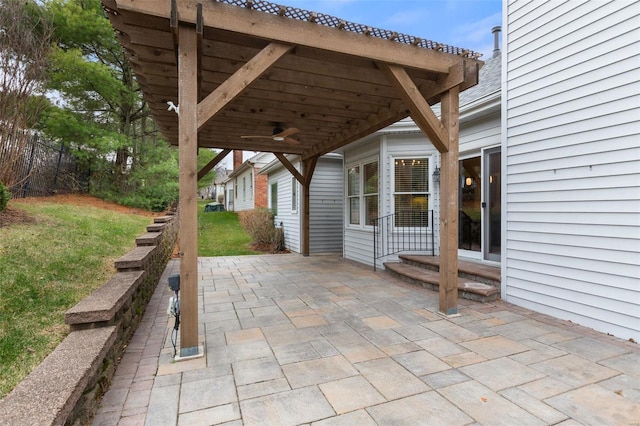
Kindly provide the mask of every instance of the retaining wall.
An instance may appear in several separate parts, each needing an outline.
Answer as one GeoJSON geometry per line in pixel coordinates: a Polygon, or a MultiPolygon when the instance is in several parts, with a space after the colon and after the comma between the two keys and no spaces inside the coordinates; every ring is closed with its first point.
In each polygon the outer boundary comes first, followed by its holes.
{"type": "Polygon", "coordinates": [[[99,399],[108,388],[125,346],[133,334],[158,283],[176,242],[179,223],[177,215],[168,215],[154,219],[154,224],[147,226],[148,232],[136,239],[137,247],[115,262],[116,274],[102,286],[65,313],[65,322],[70,326],[70,333],[51,354],[5,397],[0,402],[0,422],[4,425],[89,425],[97,408],[99,399]]]}

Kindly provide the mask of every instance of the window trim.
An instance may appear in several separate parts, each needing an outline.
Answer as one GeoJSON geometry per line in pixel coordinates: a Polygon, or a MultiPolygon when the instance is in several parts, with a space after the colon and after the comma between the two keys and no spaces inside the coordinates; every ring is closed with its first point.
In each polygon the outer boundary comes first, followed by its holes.
{"type": "MultiPolygon", "coordinates": [[[[390,155],[390,173],[389,182],[390,198],[389,202],[390,206],[390,210],[389,214],[396,214],[396,195],[409,194],[426,194],[428,207],[427,211],[433,210],[434,200],[434,185],[432,179],[433,168],[435,163],[433,154],[429,155],[415,153],[407,153],[409,154],[395,155],[390,155]],[[428,192],[395,192],[396,184],[396,160],[425,160],[427,163],[427,178],[428,192]]],[[[433,224],[428,221],[427,227],[418,227],[396,226],[394,222],[393,229],[403,230],[414,229],[421,229],[432,230],[433,224]]]]}
{"type": "Polygon", "coordinates": [[[344,206],[345,214],[344,222],[346,228],[355,229],[372,229],[373,225],[366,223],[366,215],[365,202],[367,197],[377,196],[378,202],[378,216],[380,213],[381,201],[380,194],[380,190],[382,182],[381,177],[381,166],[379,156],[370,156],[347,164],[344,171],[345,175],[344,181],[345,207],[344,206]],[[371,193],[365,194],[364,177],[365,179],[364,166],[377,162],[378,187],[376,193],[371,193]],[[358,195],[349,195],[349,170],[357,167],[359,168],[358,187],[358,195]],[[350,222],[351,204],[352,199],[358,199],[358,214],[359,224],[353,224],[350,222]]]}

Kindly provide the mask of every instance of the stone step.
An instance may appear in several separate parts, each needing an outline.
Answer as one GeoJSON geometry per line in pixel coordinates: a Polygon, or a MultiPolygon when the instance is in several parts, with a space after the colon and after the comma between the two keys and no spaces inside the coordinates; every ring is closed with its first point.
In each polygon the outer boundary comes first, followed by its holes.
{"type": "Polygon", "coordinates": [[[162,232],[148,232],[136,238],[136,246],[154,246],[159,245],[162,239],[162,232]]]}
{"type": "MultiPolygon", "coordinates": [[[[501,274],[500,267],[488,265],[477,262],[468,261],[458,259],[458,276],[464,278],[493,286],[499,289],[501,285],[501,274]]],[[[439,270],[439,256],[413,255],[406,255],[402,254],[398,256],[401,261],[407,264],[438,272],[439,270]]]]}
{"type": "MultiPolygon", "coordinates": [[[[407,282],[418,285],[431,290],[438,291],[439,287],[439,272],[428,270],[424,268],[400,262],[388,262],[384,264],[386,271],[397,277],[407,282]]],[[[491,285],[474,281],[460,277],[458,280],[458,296],[462,298],[483,302],[496,301],[499,296],[499,289],[491,285]]]]}

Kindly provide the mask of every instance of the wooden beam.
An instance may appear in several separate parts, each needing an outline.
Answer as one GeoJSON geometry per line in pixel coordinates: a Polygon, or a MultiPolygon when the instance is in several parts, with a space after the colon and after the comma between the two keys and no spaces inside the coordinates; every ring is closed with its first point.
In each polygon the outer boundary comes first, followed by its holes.
{"type": "Polygon", "coordinates": [[[304,160],[319,156],[335,150],[347,145],[386,127],[410,115],[404,106],[399,106],[393,109],[385,108],[381,109],[377,114],[372,114],[370,121],[364,123],[359,126],[352,126],[334,135],[323,142],[315,145],[302,154],[302,159],[304,160]]]}
{"type": "Polygon", "coordinates": [[[448,151],[448,139],[447,130],[433,112],[430,106],[414,83],[404,69],[399,66],[380,62],[378,66],[396,89],[403,100],[411,112],[411,116],[418,126],[427,136],[440,153],[448,151]]]}
{"type": "Polygon", "coordinates": [[[458,237],[459,163],[459,89],[455,86],[442,97],[442,121],[448,132],[448,151],[441,153],[440,206],[440,244],[439,287],[439,311],[446,315],[452,315],[457,313],[457,302],[458,292],[457,288],[458,272],[458,237]]]}
{"type": "Polygon", "coordinates": [[[304,256],[309,256],[310,250],[310,185],[318,158],[318,155],[305,160],[303,160],[303,173],[304,177],[302,185],[302,230],[301,253],[304,256]]]}
{"type": "Polygon", "coordinates": [[[198,354],[198,312],[197,227],[197,110],[197,36],[194,28],[183,26],[179,30],[178,59],[179,85],[178,83],[180,113],[179,118],[179,194],[180,222],[179,233],[181,289],[180,293],[182,318],[180,330],[180,356],[190,356],[198,354]]]}
{"type": "Polygon", "coordinates": [[[281,57],[289,51],[293,46],[276,43],[271,43],[244,65],[198,104],[198,129],[202,128],[208,121],[230,102],[243,92],[253,81],[257,79],[266,71],[281,57]]]}
{"type": "MultiPolygon", "coordinates": [[[[258,13],[249,9],[216,2],[206,2],[203,6],[204,26],[283,43],[303,46],[345,54],[378,61],[384,61],[401,66],[446,73],[458,58],[453,55],[378,38],[370,37],[348,31],[266,13],[258,13]],[[282,28],[286,21],[286,31],[282,28]]],[[[161,17],[169,17],[169,4],[155,0],[116,0],[119,9],[161,17]]],[[[180,21],[195,24],[196,18],[195,5],[190,2],[181,1],[177,4],[180,21]]]]}
{"type": "Polygon", "coordinates": [[[275,155],[287,170],[291,171],[290,172],[295,178],[299,183],[304,184],[304,178],[295,168],[289,161],[285,156],[284,154],[280,153],[274,153],[275,155]]]}
{"type": "Polygon", "coordinates": [[[221,161],[231,152],[231,149],[225,149],[219,153],[206,165],[198,172],[197,179],[200,180],[210,171],[221,161]]]}

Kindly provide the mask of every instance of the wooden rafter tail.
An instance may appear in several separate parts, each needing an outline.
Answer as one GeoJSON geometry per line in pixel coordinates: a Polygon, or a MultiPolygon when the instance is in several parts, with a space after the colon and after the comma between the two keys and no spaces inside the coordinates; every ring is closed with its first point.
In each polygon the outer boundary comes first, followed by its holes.
{"type": "Polygon", "coordinates": [[[313,13],[310,13],[308,21],[312,23],[315,23],[317,21],[318,15],[316,12],[311,12],[313,13]]]}
{"type": "Polygon", "coordinates": [[[198,103],[202,98],[202,44],[204,29],[204,25],[202,11],[202,3],[197,3],[196,7],[197,11],[196,25],[197,43],[197,61],[198,65],[197,70],[197,83],[198,103]]]}
{"type": "Polygon", "coordinates": [[[302,174],[297,170],[285,156],[283,153],[274,153],[275,155],[278,159],[283,165],[294,177],[300,184],[304,184],[305,179],[304,178],[302,174]]]}
{"type": "Polygon", "coordinates": [[[175,54],[175,58],[176,68],[178,65],[178,59],[179,51],[178,47],[179,41],[179,18],[178,13],[177,0],[170,0],[170,24],[171,32],[173,39],[173,46],[175,54]]]}
{"type": "Polygon", "coordinates": [[[210,171],[224,159],[231,151],[231,149],[225,149],[219,153],[206,165],[198,172],[197,179],[200,180],[210,171]]]}
{"type": "Polygon", "coordinates": [[[252,9],[254,4],[254,0],[247,0],[246,3],[245,7],[248,9],[252,9]]]}
{"type": "Polygon", "coordinates": [[[285,6],[280,6],[280,7],[277,14],[280,16],[285,16],[285,15],[287,11],[287,7],[285,6]]]}

